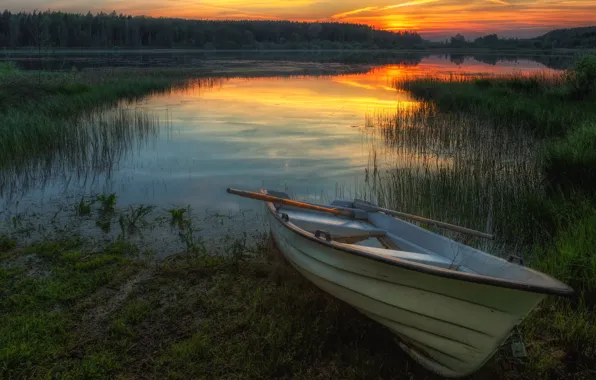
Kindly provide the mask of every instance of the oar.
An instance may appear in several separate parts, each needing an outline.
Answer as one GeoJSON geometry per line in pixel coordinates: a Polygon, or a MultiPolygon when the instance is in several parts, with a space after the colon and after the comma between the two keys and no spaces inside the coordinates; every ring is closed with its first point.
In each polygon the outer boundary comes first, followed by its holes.
{"type": "Polygon", "coordinates": [[[390,215],[406,219],[414,220],[426,224],[433,225],[438,227],[455,231],[471,235],[488,239],[494,239],[494,235],[489,234],[482,232],[459,226],[414,215],[382,208],[375,206],[368,202],[356,199],[354,202],[354,207],[369,211],[378,211],[390,215]]]}
{"type": "Polygon", "coordinates": [[[330,214],[352,217],[355,215],[352,211],[348,210],[324,207],[303,202],[295,201],[289,199],[277,197],[265,194],[247,191],[228,188],[227,191],[228,193],[248,198],[280,204],[323,212],[332,213],[330,214]]]}

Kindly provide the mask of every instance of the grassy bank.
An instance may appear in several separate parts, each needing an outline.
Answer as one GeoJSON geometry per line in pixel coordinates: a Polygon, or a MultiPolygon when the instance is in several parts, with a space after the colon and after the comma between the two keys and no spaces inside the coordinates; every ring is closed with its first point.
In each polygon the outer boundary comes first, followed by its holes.
{"type": "Polygon", "coordinates": [[[80,133],[81,116],[86,114],[90,111],[112,106],[120,101],[130,101],[152,93],[166,91],[177,85],[181,85],[191,72],[168,70],[145,71],[133,70],[127,72],[117,71],[95,72],[25,72],[18,70],[11,65],[4,64],[0,69],[0,162],[3,167],[6,163],[48,155],[68,149],[72,142],[80,133]]]}
{"type": "Polygon", "coordinates": [[[456,111],[466,111],[482,114],[499,120],[503,126],[528,130],[542,137],[563,136],[573,127],[586,120],[593,120],[596,116],[594,105],[596,82],[596,56],[585,56],[576,62],[575,67],[562,74],[549,74],[528,76],[515,74],[505,77],[452,77],[447,79],[443,77],[429,77],[395,83],[405,88],[419,98],[431,101],[438,106],[440,110],[447,112],[456,111]]]}
{"type": "MultiPolygon", "coordinates": [[[[4,222],[19,231],[0,237],[0,378],[355,378],[405,379],[434,377],[405,356],[387,330],[306,283],[281,260],[273,247],[260,240],[255,247],[229,240],[228,256],[217,256],[202,243],[200,232],[184,220],[184,210],[171,210],[171,237],[180,239],[187,250],[160,262],[128,239],[145,227],[153,209],[142,205],[119,213],[115,197],[107,194],[90,202],[85,199],[67,208],[74,218],[70,226],[89,222],[99,232],[120,228],[119,237],[98,242],[89,236],[45,235],[36,241],[21,238],[30,230],[37,231],[16,215],[4,222]]],[[[494,253],[522,253],[529,263],[575,286],[578,296],[568,300],[552,299],[542,305],[522,326],[529,358],[515,359],[508,344],[473,378],[488,379],[592,378],[596,372],[596,315],[593,298],[596,293],[596,262],[593,255],[595,222],[594,203],[583,185],[590,160],[590,111],[571,85],[581,80],[560,77],[557,81],[535,80],[566,101],[565,107],[578,107],[581,118],[562,112],[550,117],[546,102],[537,105],[530,118],[506,109],[517,105],[504,99],[513,96],[531,103],[541,92],[507,82],[526,78],[487,79],[491,84],[458,82],[436,85],[452,92],[451,100],[460,106],[427,106],[385,121],[379,130],[389,150],[402,150],[410,155],[409,166],[390,169],[386,177],[371,169],[375,194],[386,206],[473,227],[485,225],[500,236],[494,253]],[[471,85],[476,98],[474,108],[458,97],[455,88],[471,85]],[[552,120],[548,133],[538,132],[537,120],[552,120]],[[499,109],[482,105],[486,95],[488,102],[503,102],[499,109]],[[482,89],[506,88],[493,93],[482,89]],[[571,123],[566,131],[561,120],[571,123]]],[[[13,120],[0,156],[3,164],[41,154],[53,157],[84,141],[74,139],[78,126],[69,121],[86,110],[153,91],[166,91],[187,76],[179,71],[125,70],[101,73],[22,73],[7,65],[2,90],[0,122],[13,120]],[[32,99],[29,105],[15,100],[23,96],[32,99]],[[137,81],[149,83],[137,93],[137,81]]],[[[127,141],[117,126],[136,122],[128,114],[92,122],[107,123],[114,140],[104,146],[119,149],[116,141],[127,141]]],[[[153,133],[151,121],[139,122],[142,133],[153,133]]],[[[473,239],[471,245],[485,244],[473,239]]]]}
{"type": "MultiPolygon", "coordinates": [[[[442,138],[457,141],[458,146],[451,155],[458,166],[447,170],[447,177],[454,175],[459,178],[443,178],[444,188],[457,182],[468,184],[481,180],[481,184],[502,185],[505,187],[491,196],[501,196],[507,201],[524,202],[529,208],[522,207],[520,214],[508,209],[514,217],[509,220],[510,232],[503,222],[501,234],[526,232],[515,220],[531,226],[531,220],[522,220],[524,214],[533,214],[539,230],[531,233],[533,243],[553,238],[557,231],[564,230],[575,220],[582,220],[593,212],[593,189],[596,184],[596,109],[593,105],[596,98],[596,56],[586,56],[578,60],[575,67],[562,74],[553,76],[527,76],[515,75],[506,77],[460,78],[449,80],[423,78],[401,83],[419,98],[430,101],[437,111],[427,115],[418,111],[412,117],[434,131],[443,130],[442,138]],[[522,180],[527,190],[511,196],[504,194],[511,185],[518,186],[522,180]],[[437,121],[438,112],[446,114],[437,121]],[[481,120],[473,124],[468,120],[481,120]],[[461,172],[470,172],[462,177],[461,172]]],[[[413,121],[398,116],[397,121],[384,125],[385,138],[392,142],[413,121]]],[[[438,139],[427,133],[426,139],[433,141],[438,139]]],[[[456,191],[463,191],[465,187],[459,187],[456,191]]]]}
{"type": "Polygon", "coordinates": [[[372,168],[371,195],[390,208],[399,208],[464,225],[479,226],[496,233],[499,239],[493,245],[471,240],[473,244],[506,256],[511,253],[523,255],[528,265],[550,274],[574,287],[576,295],[568,299],[550,299],[521,326],[532,356],[530,366],[545,378],[575,378],[592,377],[596,372],[595,328],[596,262],[594,234],[596,230],[596,200],[593,193],[595,184],[596,118],[596,58],[588,56],[579,59],[574,68],[558,76],[536,76],[424,78],[397,83],[428,103],[415,110],[404,110],[391,117],[377,117],[376,122],[388,147],[401,150],[410,157],[409,163],[385,170],[372,168]],[[401,146],[405,141],[409,151],[401,146]]]}
{"type": "Polygon", "coordinates": [[[392,378],[400,374],[406,375],[420,369],[403,366],[404,362],[395,359],[405,357],[383,329],[302,282],[293,274],[289,274],[260,258],[239,261],[232,258],[178,255],[158,264],[150,264],[134,246],[121,242],[93,251],[83,248],[81,241],[69,240],[37,244],[4,252],[1,271],[2,299],[0,346],[0,375],[4,378],[117,378],[321,378],[392,378]]]}
{"type": "MultiPolygon", "coordinates": [[[[327,65],[302,63],[261,63],[233,61],[227,62],[206,62],[199,67],[124,69],[113,69],[51,72],[45,71],[21,71],[11,63],[0,63],[0,168],[22,161],[31,161],[36,158],[43,160],[63,151],[83,146],[85,142],[81,140],[82,128],[91,113],[98,114],[119,104],[131,102],[154,93],[162,93],[187,86],[200,87],[220,86],[227,77],[285,76],[310,74],[315,75],[328,75],[333,73],[360,72],[368,70],[365,66],[351,67],[334,64],[327,65]]],[[[104,123],[114,131],[125,125],[133,124],[138,116],[122,117],[104,123]]]]}
{"type": "MultiPolygon", "coordinates": [[[[154,255],[121,238],[99,244],[78,236],[66,235],[29,243],[13,240],[11,236],[2,236],[0,248],[0,378],[55,378],[76,379],[147,378],[324,379],[333,378],[356,379],[432,379],[437,378],[410,359],[397,345],[392,333],[351,308],[316,289],[285,263],[273,244],[264,237],[253,246],[236,243],[237,254],[212,256],[206,249],[190,249],[160,261],[153,261],[154,255]]],[[[513,359],[507,344],[473,379],[537,379],[564,374],[589,377],[590,369],[579,350],[574,369],[566,367],[567,359],[557,347],[575,335],[569,328],[582,328],[594,335],[593,326],[570,326],[562,308],[553,313],[549,308],[540,310],[524,328],[529,337],[529,359],[513,359]],[[558,318],[546,324],[542,313],[558,318]]],[[[100,217],[101,209],[93,207],[90,214],[100,217]]],[[[173,220],[173,229],[183,228],[173,220]]]]}

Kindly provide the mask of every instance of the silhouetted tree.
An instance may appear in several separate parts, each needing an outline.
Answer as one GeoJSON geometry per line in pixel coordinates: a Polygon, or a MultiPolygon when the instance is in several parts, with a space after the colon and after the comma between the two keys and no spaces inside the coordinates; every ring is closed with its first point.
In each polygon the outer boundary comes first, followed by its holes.
{"type": "Polygon", "coordinates": [[[7,10],[0,14],[0,47],[34,47],[45,46],[77,48],[140,48],[144,47],[163,48],[200,48],[213,49],[262,48],[266,49],[285,48],[305,48],[324,46],[335,48],[376,47],[389,49],[422,47],[425,41],[415,32],[392,32],[377,30],[365,25],[340,23],[315,23],[280,21],[229,21],[189,20],[169,18],[132,17],[114,13],[81,14],[49,11],[12,13],[7,10]]]}

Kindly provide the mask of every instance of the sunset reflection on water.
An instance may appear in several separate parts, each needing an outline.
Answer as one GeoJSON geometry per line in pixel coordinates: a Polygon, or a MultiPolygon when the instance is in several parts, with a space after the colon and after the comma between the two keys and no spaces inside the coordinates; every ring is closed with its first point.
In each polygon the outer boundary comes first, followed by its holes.
{"type": "Polygon", "coordinates": [[[398,151],[385,145],[375,132],[372,115],[390,115],[399,109],[413,111],[422,105],[407,92],[393,87],[394,80],[429,75],[437,76],[464,75],[481,73],[494,75],[512,73],[553,73],[540,64],[529,61],[505,62],[493,65],[465,59],[456,63],[440,57],[430,57],[416,64],[387,65],[374,68],[362,73],[330,76],[292,76],[288,77],[200,79],[185,88],[150,96],[142,101],[125,107],[145,110],[159,118],[161,126],[156,137],[146,138],[126,155],[115,159],[108,172],[86,164],[79,168],[71,168],[80,178],[68,178],[68,173],[46,181],[43,188],[29,189],[19,194],[34,201],[67,193],[99,193],[116,192],[121,205],[143,203],[169,206],[173,204],[190,204],[200,209],[209,208],[228,210],[253,204],[226,197],[225,187],[235,187],[255,190],[263,186],[275,189],[289,189],[298,196],[304,198],[323,193],[333,198],[336,187],[355,188],[364,181],[365,171],[374,153],[381,162],[395,162],[417,159],[405,150],[398,151]]]}

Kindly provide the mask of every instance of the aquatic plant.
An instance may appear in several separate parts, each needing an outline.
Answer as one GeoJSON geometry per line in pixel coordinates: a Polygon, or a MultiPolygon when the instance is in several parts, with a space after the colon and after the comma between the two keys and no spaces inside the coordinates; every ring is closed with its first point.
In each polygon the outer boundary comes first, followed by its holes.
{"type": "Polygon", "coordinates": [[[116,201],[117,197],[115,193],[110,193],[112,194],[102,194],[97,197],[97,201],[100,202],[100,214],[105,215],[113,214],[116,203],[116,201]]]}
{"type": "Polygon", "coordinates": [[[188,217],[182,221],[183,226],[178,233],[180,240],[185,244],[186,250],[186,257],[190,260],[205,256],[207,250],[202,236],[199,233],[203,230],[194,226],[191,215],[191,210],[189,206],[187,209],[188,213],[188,217]]]}
{"type": "Polygon", "coordinates": [[[386,207],[445,221],[495,233],[504,242],[531,244],[545,229],[550,230],[549,217],[545,217],[539,224],[531,221],[537,210],[528,210],[527,199],[538,198],[544,193],[540,168],[536,160],[536,138],[521,130],[500,129],[498,123],[478,115],[459,113],[444,114],[431,104],[425,103],[414,110],[406,107],[397,110],[366,115],[368,120],[377,127],[369,135],[370,155],[365,177],[365,188],[362,195],[368,197],[386,207]]]}
{"type": "Polygon", "coordinates": [[[175,208],[168,210],[171,216],[170,225],[172,226],[176,226],[182,231],[184,230],[186,221],[184,214],[190,209],[190,205],[186,208],[175,208]]]}
{"type": "Polygon", "coordinates": [[[153,206],[141,205],[136,207],[130,206],[130,212],[125,214],[121,214],[119,218],[119,222],[121,229],[123,235],[129,234],[133,234],[142,231],[140,230],[148,225],[147,219],[145,219],[147,215],[151,213],[155,207],[153,206]]]}
{"type": "Polygon", "coordinates": [[[93,200],[85,201],[85,197],[81,197],[81,199],[79,203],[75,206],[75,211],[76,215],[81,216],[87,216],[91,214],[91,208],[95,202],[93,200]]]}
{"type": "Polygon", "coordinates": [[[4,252],[8,251],[12,249],[17,245],[17,241],[13,239],[6,235],[2,234],[1,236],[0,234],[0,252],[4,252]]]}

